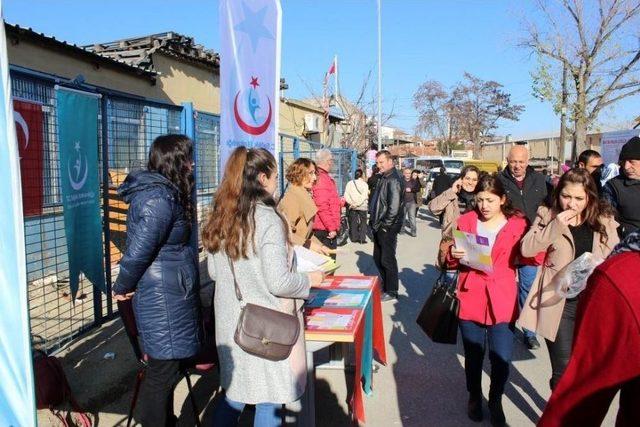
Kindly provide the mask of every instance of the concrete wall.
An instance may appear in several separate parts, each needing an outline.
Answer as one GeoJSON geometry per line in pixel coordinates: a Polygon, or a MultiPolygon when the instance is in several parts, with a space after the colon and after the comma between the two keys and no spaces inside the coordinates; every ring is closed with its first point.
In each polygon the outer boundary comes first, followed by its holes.
{"type": "Polygon", "coordinates": [[[115,66],[102,64],[98,61],[92,61],[76,57],[68,52],[61,49],[53,48],[35,43],[29,40],[21,39],[16,43],[12,37],[8,37],[7,44],[9,63],[41,72],[52,74],[71,79],[80,74],[84,76],[86,83],[116,90],[156,100],[168,102],[170,98],[163,92],[161,87],[152,83],[149,77],[133,75],[115,66]]]}
{"type": "Polygon", "coordinates": [[[318,142],[323,142],[325,137],[324,128],[325,127],[323,114],[319,113],[315,110],[311,109],[307,109],[297,104],[281,101],[280,105],[279,120],[279,132],[290,135],[304,138],[305,128],[305,114],[312,114],[318,118],[320,134],[315,134],[319,137],[318,142]]]}
{"type": "Polygon", "coordinates": [[[195,109],[201,111],[214,114],[220,114],[220,79],[219,70],[214,70],[203,66],[192,64],[184,60],[160,53],[153,53],[154,68],[160,73],[157,84],[159,88],[172,103],[179,105],[183,102],[193,102],[195,109]]]}

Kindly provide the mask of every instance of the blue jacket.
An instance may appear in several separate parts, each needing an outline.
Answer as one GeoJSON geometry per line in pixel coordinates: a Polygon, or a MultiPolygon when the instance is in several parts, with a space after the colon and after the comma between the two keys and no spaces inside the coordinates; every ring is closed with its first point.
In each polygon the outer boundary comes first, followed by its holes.
{"type": "Polygon", "coordinates": [[[127,217],[127,241],[126,250],[120,262],[120,271],[112,290],[118,295],[134,291],[133,307],[144,352],[154,359],[182,359],[195,355],[199,349],[201,341],[199,305],[199,279],[196,256],[189,244],[191,227],[178,200],[179,190],[161,174],[144,170],[130,173],[117,192],[129,206],[127,217]]]}

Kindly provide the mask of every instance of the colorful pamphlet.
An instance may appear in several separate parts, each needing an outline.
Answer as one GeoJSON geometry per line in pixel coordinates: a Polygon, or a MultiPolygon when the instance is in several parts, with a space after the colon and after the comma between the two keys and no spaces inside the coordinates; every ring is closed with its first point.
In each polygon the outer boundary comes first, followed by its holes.
{"type": "Polygon", "coordinates": [[[369,298],[370,292],[367,290],[354,290],[332,289],[321,289],[315,288],[311,290],[308,300],[305,304],[308,307],[346,307],[363,308],[366,304],[369,298]]]}
{"type": "Polygon", "coordinates": [[[492,246],[488,238],[483,236],[477,235],[470,233],[463,232],[459,230],[454,230],[453,235],[455,242],[455,248],[466,250],[466,256],[460,260],[460,263],[467,266],[490,274],[493,270],[491,254],[492,250],[492,246]]]}
{"type": "Polygon", "coordinates": [[[305,311],[305,327],[307,331],[320,332],[343,332],[345,333],[352,332],[355,328],[358,317],[363,311],[354,309],[307,308],[305,311]]]}

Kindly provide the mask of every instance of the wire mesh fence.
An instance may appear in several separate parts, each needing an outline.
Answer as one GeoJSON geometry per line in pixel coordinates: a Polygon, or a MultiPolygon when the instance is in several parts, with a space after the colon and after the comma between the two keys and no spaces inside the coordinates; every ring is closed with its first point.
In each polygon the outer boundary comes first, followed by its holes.
{"type": "MultiPolygon", "coordinates": [[[[280,190],[282,194],[285,191],[287,184],[285,177],[286,170],[295,160],[301,157],[307,158],[315,160],[317,151],[323,147],[320,144],[288,135],[280,135],[280,154],[279,158],[280,168],[279,174],[280,178],[280,190]]],[[[333,167],[329,172],[335,181],[339,192],[342,196],[346,187],[347,182],[354,177],[357,161],[357,154],[355,150],[346,148],[329,148],[333,155],[333,167]]]]}
{"type": "MultiPolygon", "coordinates": [[[[21,164],[23,180],[23,208],[25,215],[25,233],[29,311],[34,346],[50,353],[62,347],[83,332],[98,325],[118,309],[109,295],[112,283],[117,279],[119,264],[126,247],[126,221],[128,206],[117,194],[117,188],[131,171],[145,167],[152,142],[158,136],[169,133],[193,134],[198,216],[200,223],[205,219],[222,175],[219,169],[220,116],[201,112],[194,113],[193,129],[183,129],[186,110],[179,106],[159,103],[143,99],[105,92],[99,108],[97,146],[99,164],[95,173],[99,175],[103,228],[106,295],[94,289],[93,284],[82,275],[76,299],[72,300],[69,282],[69,257],[66,240],[60,171],[59,135],[57,125],[55,79],[12,70],[11,75],[14,109],[28,117],[25,129],[31,134],[22,139],[18,131],[18,142],[26,145],[21,153],[21,164]],[[25,150],[31,144],[30,152],[25,150]]],[[[320,145],[292,136],[280,135],[280,177],[295,159],[302,156],[313,158],[320,145]]],[[[333,149],[334,167],[331,172],[341,193],[354,171],[356,153],[347,149],[333,149]]],[[[201,260],[207,254],[203,250],[201,260]]]]}
{"type": "MultiPolygon", "coordinates": [[[[69,261],[64,221],[64,210],[61,200],[60,168],[55,85],[55,81],[19,73],[11,73],[12,93],[19,131],[18,141],[32,147],[20,155],[23,180],[23,208],[25,215],[25,234],[27,281],[31,330],[34,347],[51,352],[63,346],[79,334],[98,324],[114,310],[108,306],[112,299],[94,291],[93,286],[82,274],[76,299],[72,301],[69,283],[69,261]]],[[[149,148],[154,138],[162,134],[179,132],[181,107],[163,105],[127,97],[106,97],[107,153],[103,153],[101,125],[103,118],[101,109],[98,116],[98,137],[99,166],[95,173],[100,174],[101,189],[108,204],[107,209],[102,205],[102,216],[106,224],[109,250],[105,254],[108,290],[117,276],[118,264],[126,242],[126,220],[127,206],[117,195],[116,189],[130,171],[145,166],[149,148]],[[108,176],[106,183],[101,176],[108,176]]]]}
{"type": "MultiPolygon", "coordinates": [[[[201,112],[197,112],[195,119],[196,174],[198,219],[200,224],[205,220],[209,210],[214,193],[218,186],[220,177],[219,166],[219,150],[220,120],[219,116],[201,112]]],[[[205,258],[205,253],[200,251],[201,260],[205,258]]],[[[199,241],[198,246],[201,247],[201,236],[198,235],[199,241]]]]}

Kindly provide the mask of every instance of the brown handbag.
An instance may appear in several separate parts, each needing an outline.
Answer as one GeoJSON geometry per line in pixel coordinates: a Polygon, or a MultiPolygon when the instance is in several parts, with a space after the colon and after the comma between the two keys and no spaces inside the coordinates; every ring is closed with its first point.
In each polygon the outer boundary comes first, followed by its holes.
{"type": "Polygon", "coordinates": [[[234,336],[235,343],[246,352],[258,357],[273,361],[280,361],[288,358],[300,334],[300,324],[296,312],[295,301],[292,315],[258,305],[249,303],[243,303],[243,299],[236,277],[233,262],[229,259],[234,282],[236,296],[241,305],[241,311],[234,336]]]}
{"type": "Polygon", "coordinates": [[[439,247],[437,261],[439,268],[446,269],[447,262],[446,259],[452,245],[454,245],[454,240],[450,238],[442,238],[439,244],[439,247]]]}

